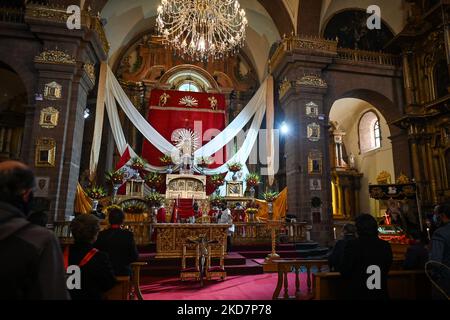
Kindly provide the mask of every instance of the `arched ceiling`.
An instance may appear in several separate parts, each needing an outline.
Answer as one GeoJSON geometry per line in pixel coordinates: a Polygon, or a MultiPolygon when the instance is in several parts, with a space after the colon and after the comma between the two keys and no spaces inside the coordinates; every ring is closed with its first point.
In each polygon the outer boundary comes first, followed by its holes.
{"type": "MultiPolygon", "coordinates": [[[[242,6],[246,10],[249,22],[245,52],[253,62],[259,76],[261,80],[267,70],[267,62],[271,45],[280,39],[283,34],[289,34],[293,31],[298,34],[317,35],[321,34],[330,18],[337,13],[347,9],[365,9],[372,4],[379,5],[382,10],[382,18],[390,27],[394,33],[400,32],[404,27],[407,11],[403,0],[239,0],[242,6]]],[[[107,20],[106,30],[107,36],[111,44],[110,61],[113,63],[124,47],[137,35],[154,27],[156,10],[161,0],[85,0],[86,5],[100,12],[102,17],[107,20]]]]}
{"type": "Polygon", "coordinates": [[[389,26],[395,34],[396,34],[402,31],[406,23],[407,13],[406,1],[402,0],[322,0],[321,27],[321,34],[322,34],[328,21],[337,13],[349,9],[358,9],[367,10],[368,7],[372,5],[378,5],[381,10],[381,17],[389,26]]]}
{"type": "MultiPolygon", "coordinates": [[[[267,62],[270,49],[273,43],[281,39],[280,34],[284,33],[288,33],[293,30],[293,23],[292,18],[296,16],[294,10],[291,16],[282,2],[270,0],[240,0],[241,5],[246,11],[249,24],[247,34],[246,45],[244,49],[254,64],[260,79],[263,78],[267,68],[267,62]]],[[[123,48],[138,34],[153,28],[155,25],[156,10],[161,0],[131,0],[127,1],[119,0],[106,0],[101,12],[101,17],[107,20],[106,28],[106,34],[111,45],[110,54],[110,62],[112,65],[121,53],[123,48]]],[[[291,5],[291,9],[297,0],[285,0],[291,5]]]]}

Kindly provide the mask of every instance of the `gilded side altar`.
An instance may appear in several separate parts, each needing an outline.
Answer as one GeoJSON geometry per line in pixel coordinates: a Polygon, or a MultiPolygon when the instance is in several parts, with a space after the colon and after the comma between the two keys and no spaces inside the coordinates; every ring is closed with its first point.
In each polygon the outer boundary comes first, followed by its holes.
{"type": "MultiPolygon", "coordinates": [[[[154,226],[156,233],[156,247],[157,253],[156,258],[181,258],[183,251],[183,245],[189,237],[196,237],[205,233],[209,241],[218,241],[217,245],[211,245],[211,256],[221,256],[222,252],[222,244],[226,252],[227,238],[227,231],[230,225],[224,224],[155,224],[154,226]]],[[[187,252],[187,256],[196,256],[195,246],[189,246],[187,252]]]]}

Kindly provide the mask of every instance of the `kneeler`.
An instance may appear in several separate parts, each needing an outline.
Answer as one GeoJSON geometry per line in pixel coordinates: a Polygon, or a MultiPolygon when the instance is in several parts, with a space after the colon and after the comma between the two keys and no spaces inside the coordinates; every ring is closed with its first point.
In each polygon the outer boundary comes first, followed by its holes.
{"type": "Polygon", "coordinates": [[[208,253],[206,273],[206,278],[207,280],[211,280],[216,277],[220,278],[221,280],[225,280],[227,275],[227,274],[224,267],[225,249],[223,243],[221,246],[221,254],[219,258],[219,265],[217,266],[212,266],[211,261],[211,256],[212,250],[210,245],[208,248],[208,253]]]}
{"type": "Polygon", "coordinates": [[[194,279],[198,281],[199,281],[201,277],[200,270],[200,249],[199,244],[195,245],[196,250],[195,261],[195,266],[193,267],[187,267],[186,262],[186,258],[188,258],[187,253],[187,249],[188,245],[192,245],[193,244],[184,243],[183,245],[182,264],[182,268],[180,274],[180,281],[184,281],[188,279],[194,279]]]}

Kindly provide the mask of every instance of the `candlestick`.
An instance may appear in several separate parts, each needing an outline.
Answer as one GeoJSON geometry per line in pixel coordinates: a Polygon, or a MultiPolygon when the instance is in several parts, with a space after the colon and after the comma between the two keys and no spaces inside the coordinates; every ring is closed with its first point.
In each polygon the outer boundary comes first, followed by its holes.
{"type": "Polygon", "coordinates": [[[428,241],[429,240],[431,240],[430,233],[430,228],[427,228],[428,241]]]}
{"type": "Polygon", "coordinates": [[[336,227],[333,228],[334,236],[334,240],[338,239],[337,238],[336,229],[336,227]]]}

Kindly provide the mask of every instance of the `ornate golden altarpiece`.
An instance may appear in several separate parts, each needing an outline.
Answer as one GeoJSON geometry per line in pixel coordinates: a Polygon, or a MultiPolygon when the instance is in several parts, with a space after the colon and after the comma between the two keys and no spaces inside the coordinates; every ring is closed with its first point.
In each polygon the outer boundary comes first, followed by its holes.
{"type": "Polygon", "coordinates": [[[169,174],[166,178],[166,184],[167,188],[166,195],[166,199],[191,199],[202,200],[207,199],[206,190],[206,176],[192,175],[185,175],[169,174]]]}
{"type": "MultiPolygon", "coordinates": [[[[183,254],[183,246],[188,238],[192,237],[194,238],[205,233],[209,241],[218,241],[218,244],[211,244],[211,257],[219,257],[223,254],[222,249],[226,252],[227,244],[227,232],[230,225],[224,224],[155,224],[154,227],[156,231],[156,247],[157,253],[156,258],[182,258],[183,254]]],[[[196,257],[196,248],[194,244],[186,246],[186,256],[192,257],[196,257]]]]}

